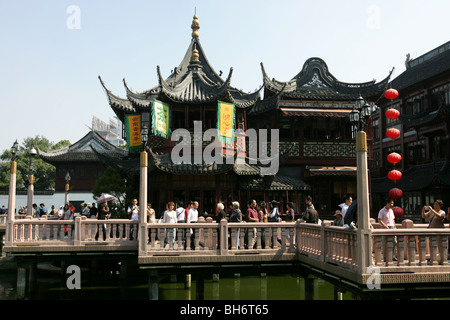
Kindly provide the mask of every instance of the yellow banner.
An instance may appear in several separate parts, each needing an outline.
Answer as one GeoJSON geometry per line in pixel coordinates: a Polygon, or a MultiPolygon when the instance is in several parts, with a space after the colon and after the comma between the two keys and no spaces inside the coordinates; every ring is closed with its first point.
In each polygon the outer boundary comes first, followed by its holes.
{"type": "Polygon", "coordinates": [[[141,146],[142,142],[141,137],[141,115],[128,115],[127,120],[128,120],[128,124],[129,136],[128,134],[129,140],[129,147],[132,147],[141,146]]]}
{"type": "Polygon", "coordinates": [[[234,124],[234,105],[229,103],[219,102],[219,128],[220,136],[230,138],[233,136],[234,124]]]}

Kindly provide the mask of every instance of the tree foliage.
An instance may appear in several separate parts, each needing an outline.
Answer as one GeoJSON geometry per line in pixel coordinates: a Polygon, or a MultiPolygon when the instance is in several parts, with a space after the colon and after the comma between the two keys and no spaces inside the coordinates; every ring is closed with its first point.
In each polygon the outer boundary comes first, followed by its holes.
{"type": "MultiPolygon", "coordinates": [[[[39,136],[25,138],[23,142],[19,145],[19,149],[17,161],[17,172],[16,177],[17,183],[16,190],[26,190],[29,184],[29,178],[31,159],[33,162],[33,174],[36,180],[35,183],[35,190],[50,190],[55,188],[55,180],[56,170],[54,166],[44,161],[37,155],[32,158],[30,151],[33,147],[37,150],[46,151],[57,150],[63,147],[69,146],[72,144],[67,140],[62,140],[56,143],[50,142],[47,138],[37,135],[39,136]]],[[[9,190],[11,153],[10,150],[5,150],[0,157],[0,190],[9,190]]]]}
{"type": "Polygon", "coordinates": [[[93,194],[96,198],[100,197],[102,193],[107,193],[112,195],[117,198],[114,202],[115,210],[121,217],[126,217],[123,215],[126,204],[126,180],[117,169],[110,166],[108,166],[105,170],[103,174],[96,182],[96,184],[93,190],[93,194]]]}

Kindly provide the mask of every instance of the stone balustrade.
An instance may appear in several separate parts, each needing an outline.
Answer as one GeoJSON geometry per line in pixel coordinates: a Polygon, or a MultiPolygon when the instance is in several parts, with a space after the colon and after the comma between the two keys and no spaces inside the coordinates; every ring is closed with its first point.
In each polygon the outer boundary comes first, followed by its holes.
{"type": "MultiPolygon", "coordinates": [[[[77,217],[73,221],[26,218],[12,221],[10,229],[14,233],[11,242],[5,244],[4,251],[13,253],[22,252],[92,251],[118,251],[125,250],[138,252],[138,263],[143,264],[225,263],[306,261],[329,271],[330,265],[355,275],[358,271],[357,250],[357,231],[340,227],[332,226],[330,221],[325,221],[320,225],[299,222],[261,223],[229,223],[226,219],[217,224],[210,219],[199,218],[199,222],[190,224],[186,223],[169,224],[161,223],[148,223],[141,225],[136,221],[122,219],[100,220],[77,217]]],[[[402,274],[450,274],[450,267],[448,263],[448,240],[450,233],[448,226],[442,229],[428,229],[426,225],[414,225],[411,220],[406,220],[395,229],[381,229],[378,223],[373,222],[370,234],[372,241],[372,249],[369,253],[370,265],[378,268],[383,275],[402,274]]],[[[363,275],[363,281],[367,278],[368,274],[363,275]]]]}

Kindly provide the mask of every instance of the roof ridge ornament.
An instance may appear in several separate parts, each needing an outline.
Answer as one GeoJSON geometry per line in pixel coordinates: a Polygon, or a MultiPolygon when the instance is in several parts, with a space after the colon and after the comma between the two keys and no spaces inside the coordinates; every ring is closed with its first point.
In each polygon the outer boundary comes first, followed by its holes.
{"type": "Polygon", "coordinates": [[[199,34],[198,30],[200,29],[200,25],[198,21],[198,17],[196,13],[196,9],[195,7],[195,12],[191,26],[192,31],[193,29],[192,36],[194,38],[199,38],[199,34]]]}
{"type": "Polygon", "coordinates": [[[196,47],[196,44],[194,44],[194,49],[192,54],[192,58],[191,61],[199,61],[199,53],[196,47]]]}

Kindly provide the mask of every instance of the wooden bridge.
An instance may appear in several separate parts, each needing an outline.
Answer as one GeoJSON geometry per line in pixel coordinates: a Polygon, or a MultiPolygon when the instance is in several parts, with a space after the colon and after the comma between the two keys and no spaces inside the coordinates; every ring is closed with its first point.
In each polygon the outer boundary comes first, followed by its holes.
{"type": "Polygon", "coordinates": [[[367,269],[361,271],[358,250],[357,231],[331,225],[331,221],[325,221],[320,225],[298,222],[264,223],[228,223],[225,219],[218,223],[209,218],[190,224],[141,223],[129,220],[100,220],[77,217],[72,221],[40,219],[23,216],[9,221],[0,220],[6,228],[6,239],[3,250],[7,255],[22,258],[64,255],[81,258],[110,255],[132,257],[141,268],[153,269],[208,266],[212,268],[230,265],[262,265],[299,264],[364,288],[376,285],[383,286],[450,284],[450,267],[448,263],[448,241],[450,229],[429,229],[423,224],[415,225],[407,219],[395,229],[380,229],[378,223],[373,223],[368,235],[371,249],[364,258],[369,261],[367,269]]]}

